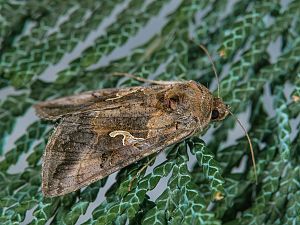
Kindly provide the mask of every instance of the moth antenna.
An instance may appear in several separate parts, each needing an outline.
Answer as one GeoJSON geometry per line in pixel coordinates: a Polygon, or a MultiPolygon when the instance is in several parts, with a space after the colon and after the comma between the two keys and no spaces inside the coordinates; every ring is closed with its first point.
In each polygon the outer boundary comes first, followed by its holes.
{"type": "Polygon", "coordinates": [[[135,75],[127,73],[121,72],[115,72],[111,74],[114,76],[121,76],[126,77],[137,80],[138,81],[146,83],[161,85],[167,85],[171,84],[178,83],[177,81],[161,81],[151,80],[135,76],[135,75]]]}
{"type": "Polygon", "coordinates": [[[249,137],[248,133],[245,128],[242,124],[240,120],[228,109],[228,111],[234,118],[239,124],[243,130],[247,138],[250,148],[250,149],[252,160],[254,171],[255,178],[256,182],[257,185],[258,182],[257,176],[256,165],[255,158],[253,149],[250,137],[249,137]]]}
{"type": "Polygon", "coordinates": [[[217,80],[217,87],[218,99],[220,96],[220,92],[219,77],[217,73],[217,71],[212,58],[209,53],[205,46],[201,44],[197,44],[206,54],[208,57],[212,65],[213,70],[216,78],[217,80]]]}

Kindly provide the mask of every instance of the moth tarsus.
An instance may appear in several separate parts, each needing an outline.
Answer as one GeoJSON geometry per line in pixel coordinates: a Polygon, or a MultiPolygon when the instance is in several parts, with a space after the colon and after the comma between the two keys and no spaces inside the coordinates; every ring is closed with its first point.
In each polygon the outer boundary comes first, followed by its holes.
{"type": "Polygon", "coordinates": [[[139,169],[137,173],[135,173],[137,174],[133,176],[133,179],[132,177],[128,186],[128,192],[131,191],[133,184],[133,183],[140,175],[150,164],[151,166],[151,163],[155,161],[156,158],[154,157],[148,161],[145,165],[143,165],[141,169],[139,169]]]}

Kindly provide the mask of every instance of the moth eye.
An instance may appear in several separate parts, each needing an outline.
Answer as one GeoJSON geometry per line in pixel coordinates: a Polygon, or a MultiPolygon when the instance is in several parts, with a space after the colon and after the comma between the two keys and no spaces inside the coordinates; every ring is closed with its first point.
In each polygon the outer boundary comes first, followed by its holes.
{"type": "Polygon", "coordinates": [[[211,119],[213,120],[218,118],[219,116],[219,111],[217,109],[213,109],[215,110],[212,110],[211,119]]]}

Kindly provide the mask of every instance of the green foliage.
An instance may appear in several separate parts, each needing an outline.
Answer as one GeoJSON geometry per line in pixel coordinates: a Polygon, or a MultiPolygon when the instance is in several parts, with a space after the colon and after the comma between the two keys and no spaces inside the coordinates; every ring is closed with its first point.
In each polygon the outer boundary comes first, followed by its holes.
{"type": "Polygon", "coordinates": [[[93,1],[61,1],[35,0],[19,1],[5,0],[0,2],[0,93],[14,92],[0,98],[0,224],[19,224],[23,221],[30,224],[74,224],[78,221],[88,224],[300,224],[300,134],[299,130],[300,94],[300,0],[288,1],[284,7],[280,0],[252,1],[237,0],[229,10],[224,10],[230,1],[189,0],[185,1],[145,1],[135,0],[93,1]],[[210,142],[205,143],[198,137],[193,137],[168,149],[165,161],[154,164],[154,169],[149,172],[144,171],[138,175],[136,180],[131,180],[152,156],[119,171],[112,186],[105,178],[82,190],[61,197],[43,198],[41,191],[41,159],[52,125],[38,120],[27,127],[24,133],[20,133],[12,148],[8,149],[7,141],[14,137],[15,127],[36,102],[89,90],[119,86],[142,85],[136,81],[110,76],[114,72],[129,72],[145,78],[155,76],[160,80],[193,80],[209,85],[214,77],[208,58],[194,43],[204,44],[213,56],[218,72],[223,74],[220,85],[222,98],[228,103],[235,114],[249,111],[249,134],[252,140],[257,162],[258,184],[254,182],[253,168],[246,138],[242,136],[225,149],[224,145],[236,123],[232,117],[228,117],[214,131],[210,142]],[[272,109],[268,108],[264,95],[268,92],[268,86],[271,92],[272,109]],[[51,74],[51,81],[44,75],[58,64],[64,65],[51,74]],[[104,186],[109,188],[105,194],[105,200],[98,202],[98,195],[106,190],[104,186]],[[187,165],[191,159],[198,161],[191,170],[187,165]],[[12,171],[17,164],[24,165],[22,171],[12,171]],[[124,56],[121,50],[125,45],[131,45],[124,56]],[[271,50],[276,42],[278,47],[278,56],[271,50]],[[157,32],[152,31],[151,23],[156,23],[157,32]],[[158,188],[163,180],[167,181],[166,187],[158,188]],[[65,62],[65,55],[72,58],[70,62],[65,62]],[[241,164],[245,167],[234,173],[241,164]],[[152,192],[157,194],[156,198],[150,197],[152,192]],[[286,86],[292,91],[287,95],[286,86]],[[164,18],[157,23],[158,16],[164,18]],[[93,35],[93,41],[87,44],[93,35]],[[132,181],[132,188],[127,188],[132,181]]]}

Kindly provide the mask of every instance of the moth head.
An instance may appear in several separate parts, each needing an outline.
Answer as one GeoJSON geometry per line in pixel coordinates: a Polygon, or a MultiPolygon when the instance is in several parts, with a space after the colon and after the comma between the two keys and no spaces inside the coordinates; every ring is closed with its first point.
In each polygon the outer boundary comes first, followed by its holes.
{"type": "Polygon", "coordinates": [[[211,120],[214,121],[219,121],[225,119],[225,118],[229,113],[229,106],[224,103],[220,98],[216,97],[213,100],[213,107],[211,113],[211,120]]]}

